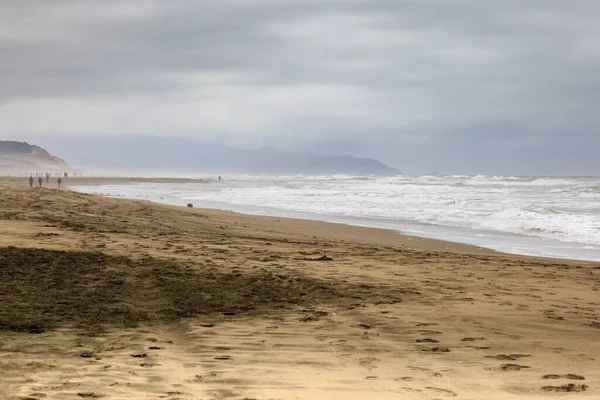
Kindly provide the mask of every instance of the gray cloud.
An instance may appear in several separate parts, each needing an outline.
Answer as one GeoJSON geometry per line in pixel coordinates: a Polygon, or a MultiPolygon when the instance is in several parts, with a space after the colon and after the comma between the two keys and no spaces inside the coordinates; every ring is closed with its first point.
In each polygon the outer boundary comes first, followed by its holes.
{"type": "MultiPolygon", "coordinates": [[[[595,0],[554,1],[542,0],[329,0],[320,2],[305,0],[209,0],[205,1],[69,0],[0,0],[0,137],[62,132],[75,133],[154,133],[206,138],[224,138],[232,144],[325,147],[334,152],[351,151],[381,158],[406,170],[427,168],[418,157],[407,166],[400,153],[423,154],[448,145],[484,154],[499,150],[545,149],[541,164],[564,158],[560,151],[568,137],[569,143],[597,146],[598,119],[596,109],[600,101],[600,25],[600,4],[595,0]]],[[[437,159],[449,169],[465,169],[463,158],[441,152],[437,159]]],[[[502,171],[502,157],[487,169],[502,171]]],[[[569,158],[563,163],[572,171],[578,171],[569,158]]],[[[523,174],[531,167],[523,162],[523,174]]]]}

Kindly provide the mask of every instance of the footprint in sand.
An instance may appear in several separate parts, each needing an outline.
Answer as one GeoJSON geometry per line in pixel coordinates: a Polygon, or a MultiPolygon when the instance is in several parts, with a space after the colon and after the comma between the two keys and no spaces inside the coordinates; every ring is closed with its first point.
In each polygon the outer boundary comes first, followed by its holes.
{"type": "Polygon", "coordinates": [[[93,393],[94,392],[81,392],[77,394],[79,397],[86,398],[100,398],[105,396],[105,395],[93,393]]]}
{"type": "Polygon", "coordinates": [[[110,387],[121,386],[129,386],[132,384],[130,383],[125,383],[115,382],[109,385],[110,387]]]}
{"type": "Polygon", "coordinates": [[[408,387],[403,387],[400,389],[407,391],[407,392],[418,393],[422,392],[422,390],[418,389],[416,389],[408,387]]]}
{"type": "Polygon", "coordinates": [[[485,356],[485,358],[490,358],[500,360],[514,361],[520,358],[529,357],[532,355],[518,354],[513,354],[507,355],[503,354],[499,354],[495,356],[485,356]]]}
{"type": "Polygon", "coordinates": [[[523,369],[527,369],[532,367],[522,365],[512,364],[503,364],[502,363],[501,368],[503,371],[519,371],[523,369]]]}
{"type": "Polygon", "coordinates": [[[422,335],[435,335],[442,334],[443,332],[431,330],[419,330],[418,332],[422,335]]]}
{"type": "Polygon", "coordinates": [[[28,396],[22,397],[21,396],[20,400],[37,400],[40,398],[46,397],[46,394],[44,393],[33,393],[28,396]]]}
{"type": "Polygon", "coordinates": [[[376,363],[380,361],[378,358],[372,357],[366,357],[358,360],[360,365],[370,370],[376,368],[375,362],[376,363]]]}
{"type": "Polygon", "coordinates": [[[160,366],[162,364],[152,363],[141,363],[140,366],[147,368],[156,367],[156,366],[160,366]]]}
{"type": "Polygon", "coordinates": [[[499,354],[495,356],[485,356],[485,358],[488,358],[500,360],[515,360],[517,359],[508,355],[499,354]]]}
{"type": "Polygon", "coordinates": [[[542,390],[546,392],[582,392],[587,390],[588,386],[587,385],[565,384],[567,385],[557,386],[544,386],[543,385],[542,390]]]}
{"type": "Polygon", "coordinates": [[[423,352],[438,353],[447,353],[451,350],[445,347],[433,347],[431,348],[423,348],[419,350],[423,352]]]}
{"type": "Polygon", "coordinates": [[[483,337],[476,338],[472,337],[468,337],[461,339],[461,341],[466,342],[471,342],[481,340],[487,340],[483,337]]]}
{"type": "Polygon", "coordinates": [[[426,372],[431,371],[430,369],[421,367],[413,366],[408,366],[408,368],[414,371],[426,372]]]}
{"type": "Polygon", "coordinates": [[[426,339],[418,339],[417,338],[416,343],[439,343],[439,341],[434,339],[428,338],[424,338],[426,339]]]}
{"type": "Polygon", "coordinates": [[[201,381],[207,379],[214,378],[218,376],[218,374],[214,372],[204,376],[202,375],[194,375],[195,381],[201,381]]]}
{"type": "Polygon", "coordinates": [[[444,394],[448,396],[457,397],[458,395],[454,392],[450,390],[432,387],[426,387],[426,389],[433,391],[440,394],[444,394]]]}
{"type": "Polygon", "coordinates": [[[585,380],[585,377],[580,375],[572,374],[559,375],[555,374],[554,374],[543,375],[542,379],[559,379],[580,380],[585,380]]]}
{"type": "Polygon", "coordinates": [[[377,333],[363,332],[363,335],[361,337],[362,340],[371,340],[371,337],[377,337],[380,335],[377,333]]]}

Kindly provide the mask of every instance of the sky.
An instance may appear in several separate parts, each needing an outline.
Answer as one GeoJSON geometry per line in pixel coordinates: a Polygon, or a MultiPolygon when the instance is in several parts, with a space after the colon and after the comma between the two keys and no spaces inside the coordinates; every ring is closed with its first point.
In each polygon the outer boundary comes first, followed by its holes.
{"type": "Polygon", "coordinates": [[[345,0],[0,0],[0,139],[16,139],[63,134],[149,134],[213,140],[240,147],[272,146],[276,148],[375,157],[408,173],[424,173],[435,170],[445,173],[600,175],[600,0],[345,0]]]}

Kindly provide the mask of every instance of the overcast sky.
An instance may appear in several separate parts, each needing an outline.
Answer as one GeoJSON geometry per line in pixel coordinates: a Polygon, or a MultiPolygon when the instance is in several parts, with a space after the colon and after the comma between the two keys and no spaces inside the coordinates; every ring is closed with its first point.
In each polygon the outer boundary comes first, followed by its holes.
{"type": "Polygon", "coordinates": [[[147,133],[217,140],[240,146],[271,146],[373,156],[408,172],[486,173],[527,174],[600,174],[600,0],[319,0],[0,0],[0,138],[30,138],[36,135],[108,133],[147,133]]]}

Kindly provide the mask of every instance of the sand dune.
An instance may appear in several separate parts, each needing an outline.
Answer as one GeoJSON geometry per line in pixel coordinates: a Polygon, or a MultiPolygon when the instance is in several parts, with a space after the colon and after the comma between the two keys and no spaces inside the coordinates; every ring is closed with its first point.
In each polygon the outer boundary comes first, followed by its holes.
{"type": "Polygon", "coordinates": [[[248,216],[219,211],[174,207],[74,193],[67,190],[29,189],[16,180],[2,180],[0,184],[0,399],[17,399],[335,399],[447,399],[597,398],[600,394],[600,264],[504,255],[471,246],[408,237],[388,231],[300,220],[248,216]]]}

